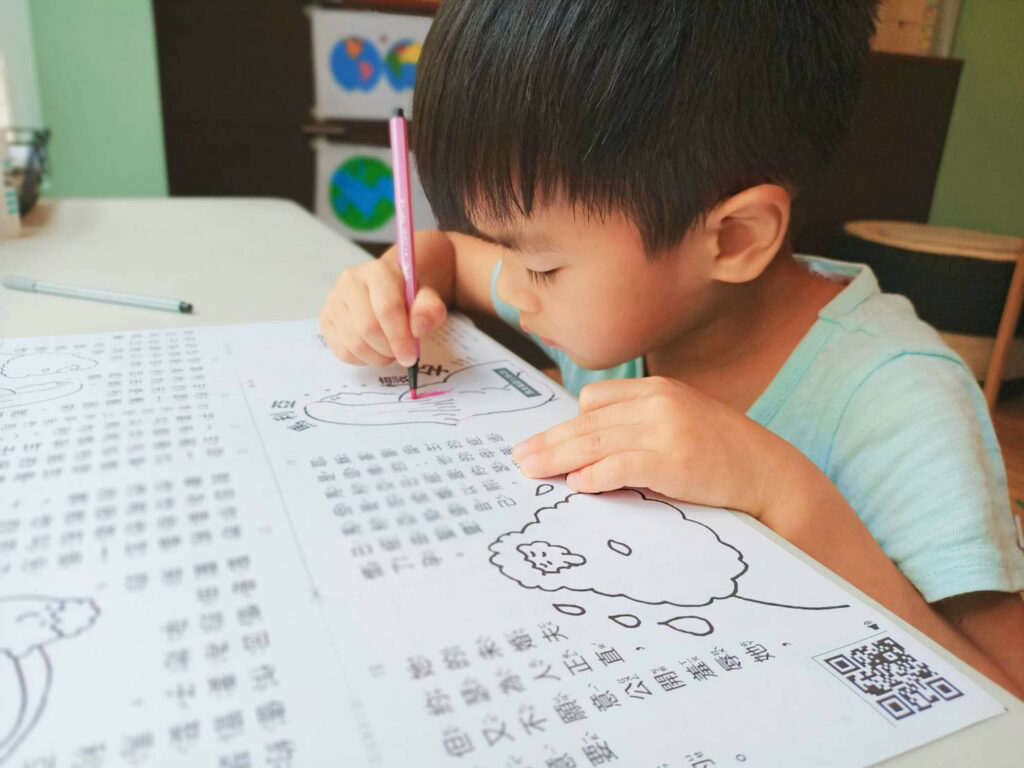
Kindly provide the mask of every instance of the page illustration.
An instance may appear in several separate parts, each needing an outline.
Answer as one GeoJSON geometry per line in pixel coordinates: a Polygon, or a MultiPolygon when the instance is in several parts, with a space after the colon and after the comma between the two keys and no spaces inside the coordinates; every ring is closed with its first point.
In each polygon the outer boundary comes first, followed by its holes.
{"type": "Polygon", "coordinates": [[[31,596],[0,597],[0,665],[9,667],[1,673],[6,681],[4,688],[14,695],[0,697],[1,711],[8,710],[0,722],[0,765],[4,764],[31,731],[43,714],[54,680],[54,669],[46,649],[54,643],[71,639],[88,630],[99,617],[100,610],[91,599],[67,599],[31,596]]]}
{"type": "Polygon", "coordinates": [[[415,400],[410,391],[360,390],[332,394],[306,406],[305,413],[317,421],[344,425],[377,426],[430,423],[452,426],[477,416],[510,413],[540,407],[555,398],[552,388],[543,381],[544,377],[506,360],[471,365],[454,371],[439,381],[419,387],[415,400]]]}
{"type": "MultiPolygon", "coordinates": [[[[505,533],[490,545],[491,563],[522,588],[549,591],[587,592],[607,597],[620,597],[645,605],[690,608],[706,606],[717,600],[735,598],[783,608],[817,610],[849,608],[848,604],[825,606],[791,605],[754,600],[740,595],[740,579],[748,568],[741,551],[725,541],[708,525],[687,519],[683,511],[666,501],[648,498],[636,488],[600,494],[574,493],[536,512],[532,521],[519,530],[505,533]],[[604,501],[629,499],[632,508],[629,516],[604,501]]],[[[677,631],[706,636],[714,630],[710,622],[697,616],[673,616],[659,623],[677,631]]],[[[641,619],[628,613],[608,617],[622,626],[638,627],[641,619]]],[[[562,613],[574,613],[565,603],[554,606],[562,613]]],[[[586,610],[579,606],[574,606],[576,614],[586,610]]]]}
{"type": "Polygon", "coordinates": [[[79,381],[68,380],[67,375],[91,369],[97,365],[97,361],[76,354],[60,353],[36,353],[17,354],[6,358],[0,355],[0,408],[11,408],[60,399],[77,392],[83,387],[79,381]]]}

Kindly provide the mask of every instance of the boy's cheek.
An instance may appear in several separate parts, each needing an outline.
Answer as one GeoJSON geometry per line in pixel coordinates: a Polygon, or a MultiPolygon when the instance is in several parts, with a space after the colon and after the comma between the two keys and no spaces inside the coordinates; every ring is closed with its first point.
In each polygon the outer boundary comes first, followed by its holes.
{"type": "Polygon", "coordinates": [[[546,296],[541,315],[544,330],[561,350],[577,365],[588,370],[604,370],[635,359],[647,350],[659,324],[656,319],[660,309],[640,305],[603,285],[590,286],[592,292],[584,290],[585,286],[575,286],[561,294],[546,296]]]}

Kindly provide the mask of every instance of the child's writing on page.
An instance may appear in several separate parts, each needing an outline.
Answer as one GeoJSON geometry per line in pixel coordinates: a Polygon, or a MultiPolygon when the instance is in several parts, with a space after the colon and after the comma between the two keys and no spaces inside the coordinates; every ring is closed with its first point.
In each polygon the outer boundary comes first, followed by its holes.
{"type": "Polygon", "coordinates": [[[874,24],[875,0],[445,0],[424,43],[415,93],[412,150],[441,230],[416,234],[420,292],[407,312],[394,248],[380,260],[342,272],[320,317],[324,338],[339,357],[357,365],[411,364],[417,339],[442,323],[448,306],[497,314],[533,337],[559,365],[565,384],[580,397],[580,416],[518,445],[515,456],[527,476],[567,475],[569,487],[586,492],[641,486],[690,502],[732,508],[750,514],[1007,688],[1024,691],[1024,553],[1016,546],[1002,461],[983,399],[969,371],[902,297],[883,294],[868,267],[792,255],[789,234],[791,200],[832,160],[846,134],[874,24]]]}

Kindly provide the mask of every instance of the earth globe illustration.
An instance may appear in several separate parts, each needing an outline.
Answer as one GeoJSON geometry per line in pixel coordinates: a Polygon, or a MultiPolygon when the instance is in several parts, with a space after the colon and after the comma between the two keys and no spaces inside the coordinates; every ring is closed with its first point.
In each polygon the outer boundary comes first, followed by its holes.
{"type": "Polygon", "coordinates": [[[330,63],[332,74],[341,87],[349,91],[369,91],[373,89],[380,77],[383,63],[380,54],[375,46],[364,38],[352,36],[341,40],[333,48],[330,57],[330,63]]]}
{"type": "Polygon", "coordinates": [[[384,71],[391,85],[396,91],[411,90],[415,84],[418,60],[420,55],[421,45],[409,39],[396,42],[387,52],[384,59],[384,71]]]}
{"type": "Polygon", "coordinates": [[[377,158],[365,156],[354,156],[337,167],[331,177],[329,191],[331,205],[335,214],[340,221],[352,229],[360,231],[372,231],[387,223],[394,216],[395,208],[392,170],[389,165],[377,158]]]}

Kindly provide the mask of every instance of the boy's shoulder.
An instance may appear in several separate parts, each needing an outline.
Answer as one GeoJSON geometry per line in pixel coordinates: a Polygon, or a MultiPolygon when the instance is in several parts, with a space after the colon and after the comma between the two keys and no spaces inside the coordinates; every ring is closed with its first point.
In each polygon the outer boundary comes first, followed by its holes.
{"type": "Polygon", "coordinates": [[[988,419],[981,391],[965,363],[942,339],[936,330],[918,318],[910,301],[899,295],[882,293],[869,267],[808,257],[799,257],[806,267],[827,277],[847,281],[845,289],[819,313],[820,317],[749,414],[799,447],[827,472],[832,457],[833,440],[842,428],[853,426],[878,438],[898,432],[918,431],[927,423],[945,425],[946,430],[973,430],[979,421],[988,419]]]}
{"type": "Polygon", "coordinates": [[[938,356],[963,365],[955,352],[949,348],[935,329],[918,317],[910,301],[902,295],[883,293],[874,274],[868,266],[813,257],[799,257],[807,268],[824,276],[846,282],[844,290],[818,314],[822,322],[835,326],[831,341],[851,352],[858,348],[880,359],[909,355],[938,356]]]}
{"type": "Polygon", "coordinates": [[[899,369],[903,377],[917,380],[922,387],[935,380],[936,369],[949,371],[948,377],[968,382],[974,382],[970,370],[956,352],[947,345],[936,329],[918,317],[910,301],[902,295],[883,293],[870,267],[820,259],[801,259],[816,271],[828,270],[829,277],[842,276],[849,280],[843,291],[819,313],[819,346],[815,367],[819,374],[830,378],[835,393],[851,393],[867,379],[889,365],[899,369]]]}

